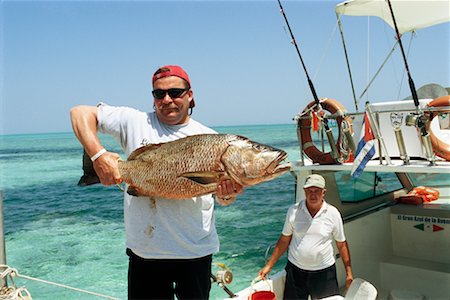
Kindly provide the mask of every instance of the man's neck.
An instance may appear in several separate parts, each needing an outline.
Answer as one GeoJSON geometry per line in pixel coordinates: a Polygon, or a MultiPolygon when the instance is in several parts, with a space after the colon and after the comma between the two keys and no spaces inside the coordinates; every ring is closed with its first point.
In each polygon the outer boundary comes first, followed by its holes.
{"type": "Polygon", "coordinates": [[[323,199],[319,204],[315,205],[311,205],[307,202],[306,201],[306,206],[311,216],[314,217],[320,210],[323,204],[323,199]]]}

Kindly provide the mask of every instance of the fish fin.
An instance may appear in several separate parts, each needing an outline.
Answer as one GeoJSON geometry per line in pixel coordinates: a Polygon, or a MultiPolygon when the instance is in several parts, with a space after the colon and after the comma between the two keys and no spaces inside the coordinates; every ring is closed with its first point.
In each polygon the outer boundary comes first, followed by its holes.
{"type": "Polygon", "coordinates": [[[86,152],[87,151],[83,150],[83,160],[82,158],[83,165],[82,170],[83,168],[83,174],[80,179],[77,185],[80,186],[86,186],[94,184],[100,183],[100,180],[94,169],[93,164],[90,158],[86,152]]]}
{"type": "Polygon", "coordinates": [[[201,185],[206,185],[215,184],[219,182],[219,178],[224,174],[221,172],[189,172],[181,175],[181,177],[184,177],[193,181],[201,185]]]}
{"type": "Polygon", "coordinates": [[[132,186],[128,186],[127,191],[127,192],[129,195],[137,197],[144,196],[144,195],[140,193],[136,187],[132,186]]]}
{"type": "Polygon", "coordinates": [[[127,159],[128,161],[137,159],[145,152],[154,150],[160,147],[163,143],[159,143],[161,144],[151,144],[140,147],[136,149],[131,153],[127,159]]]}
{"type": "Polygon", "coordinates": [[[81,186],[87,186],[100,183],[98,176],[91,176],[83,175],[79,180],[78,184],[76,185],[81,186]]]}

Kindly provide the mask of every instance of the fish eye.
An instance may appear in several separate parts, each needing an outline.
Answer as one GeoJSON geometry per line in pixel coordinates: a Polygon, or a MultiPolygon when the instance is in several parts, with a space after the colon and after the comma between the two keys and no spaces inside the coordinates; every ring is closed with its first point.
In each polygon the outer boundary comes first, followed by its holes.
{"type": "Polygon", "coordinates": [[[254,143],[256,144],[253,144],[253,148],[259,151],[263,150],[264,148],[262,145],[258,144],[254,143]]]}
{"type": "Polygon", "coordinates": [[[257,144],[256,144],[252,146],[253,150],[258,151],[256,152],[261,152],[263,150],[261,146],[257,144]]]}

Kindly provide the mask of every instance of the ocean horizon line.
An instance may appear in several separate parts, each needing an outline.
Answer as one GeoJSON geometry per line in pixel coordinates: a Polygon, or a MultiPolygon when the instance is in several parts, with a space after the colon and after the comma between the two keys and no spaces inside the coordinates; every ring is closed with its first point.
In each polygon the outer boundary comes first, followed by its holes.
{"type": "MultiPolygon", "coordinates": [[[[296,125],[293,123],[262,123],[258,124],[253,124],[231,125],[221,125],[207,126],[214,129],[226,128],[249,127],[256,127],[273,126],[277,126],[296,125]]],[[[69,134],[74,132],[72,131],[53,131],[49,132],[45,132],[25,133],[14,133],[0,134],[0,138],[3,137],[23,136],[36,135],[46,135],[53,134],[57,135],[62,134],[69,134]]]]}

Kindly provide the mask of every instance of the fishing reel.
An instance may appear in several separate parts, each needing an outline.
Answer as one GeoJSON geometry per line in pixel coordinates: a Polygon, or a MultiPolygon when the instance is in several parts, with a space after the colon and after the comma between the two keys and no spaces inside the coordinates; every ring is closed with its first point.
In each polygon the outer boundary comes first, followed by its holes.
{"type": "Polygon", "coordinates": [[[231,283],[233,279],[233,275],[231,271],[225,264],[221,263],[216,263],[216,265],[220,268],[216,273],[215,275],[211,274],[211,277],[212,281],[217,283],[231,298],[235,297],[236,295],[225,286],[226,285],[231,283]]]}
{"type": "Polygon", "coordinates": [[[218,283],[219,284],[229,284],[231,283],[233,279],[233,275],[230,269],[227,268],[225,264],[221,263],[216,263],[216,265],[221,269],[216,272],[214,281],[218,283]]]}
{"type": "Polygon", "coordinates": [[[430,163],[430,165],[435,165],[435,158],[431,142],[430,135],[427,131],[427,125],[428,119],[426,115],[422,113],[411,113],[406,116],[405,122],[406,126],[414,126],[420,131],[422,143],[423,148],[427,159],[430,163]]]}
{"type": "Polygon", "coordinates": [[[426,128],[426,126],[428,119],[424,114],[420,114],[412,113],[406,116],[405,122],[406,126],[414,126],[419,129],[426,128]]]}

